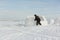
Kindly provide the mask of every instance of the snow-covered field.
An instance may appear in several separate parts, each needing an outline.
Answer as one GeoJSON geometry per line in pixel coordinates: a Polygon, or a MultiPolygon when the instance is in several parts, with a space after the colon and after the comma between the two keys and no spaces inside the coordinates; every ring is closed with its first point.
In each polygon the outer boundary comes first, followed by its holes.
{"type": "Polygon", "coordinates": [[[8,20],[4,20],[2,21],[1,19],[0,24],[0,40],[60,40],[60,19],[59,18],[57,19],[51,20],[50,24],[49,24],[45,26],[38,26],[34,25],[36,26],[32,25],[31,26],[29,25],[25,25],[24,21],[18,21],[8,20]],[[23,22],[23,23],[22,24],[22,22],[23,22]]]}

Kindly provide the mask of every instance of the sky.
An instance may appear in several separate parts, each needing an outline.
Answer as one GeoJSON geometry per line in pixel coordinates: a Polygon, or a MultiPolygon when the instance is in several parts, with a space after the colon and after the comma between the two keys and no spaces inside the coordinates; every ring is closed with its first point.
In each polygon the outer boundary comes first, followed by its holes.
{"type": "Polygon", "coordinates": [[[60,0],[0,0],[0,19],[20,19],[24,18],[28,16],[33,16],[34,14],[48,16],[49,17],[53,17],[60,16],[60,0]]]}

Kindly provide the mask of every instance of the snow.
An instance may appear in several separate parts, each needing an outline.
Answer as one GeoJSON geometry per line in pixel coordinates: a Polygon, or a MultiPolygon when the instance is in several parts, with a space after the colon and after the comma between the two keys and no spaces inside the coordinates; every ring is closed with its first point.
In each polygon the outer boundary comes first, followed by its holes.
{"type": "MultiPolygon", "coordinates": [[[[60,40],[60,25],[56,25],[56,24],[60,24],[59,20],[60,21],[59,18],[58,19],[50,19],[50,23],[48,25],[44,25],[44,26],[42,25],[40,26],[40,25],[37,26],[35,24],[32,24],[32,25],[31,24],[28,24],[30,22],[32,23],[33,21],[31,22],[32,18],[30,17],[29,18],[31,18],[30,20],[29,19],[26,21],[25,19],[24,21],[13,21],[11,20],[11,21],[0,21],[0,40],[60,40]],[[25,25],[27,23],[27,25],[25,25]],[[24,22],[22,23],[22,22],[24,22]],[[56,22],[55,21],[56,21],[56,22]],[[25,23],[24,23],[25,22],[25,23]],[[28,23],[27,22],[28,22],[28,23]]],[[[48,20],[47,21],[48,22],[48,20]]]]}
{"type": "MultiPolygon", "coordinates": [[[[25,20],[25,24],[28,25],[36,25],[36,22],[34,20],[35,17],[33,16],[28,16],[25,20]]],[[[39,16],[41,20],[41,24],[44,26],[49,24],[48,23],[45,17],[43,16],[39,16]]]]}

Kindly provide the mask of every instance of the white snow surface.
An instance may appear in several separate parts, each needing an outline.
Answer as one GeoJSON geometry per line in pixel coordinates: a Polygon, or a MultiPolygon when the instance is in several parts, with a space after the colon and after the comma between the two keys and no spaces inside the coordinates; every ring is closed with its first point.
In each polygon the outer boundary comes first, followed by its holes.
{"type": "MultiPolygon", "coordinates": [[[[29,20],[27,20],[27,22],[26,22],[26,20],[23,21],[14,21],[14,20],[4,20],[3,21],[2,20],[0,21],[0,40],[60,40],[60,19],[59,18],[58,19],[50,19],[50,21],[49,21],[50,23],[48,23],[49,24],[44,26],[43,25],[38,25],[37,27],[35,24],[34,25],[32,24],[32,25],[29,25],[28,23],[29,23],[29,20]],[[27,23],[28,25],[25,24],[27,23]],[[28,22],[28,23],[27,22],[28,22]],[[57,25],[58,24],[58,25],[57,25]]],[[[30,21],[31,23],[35,21],[30,21]]],[[[29,19],[32,20],[32,19],[29,19]]],[[[48,22],[48,19],[47,22],[48,22]]],[[[30,17],[29,17],[30,18],[30,17]]]]}

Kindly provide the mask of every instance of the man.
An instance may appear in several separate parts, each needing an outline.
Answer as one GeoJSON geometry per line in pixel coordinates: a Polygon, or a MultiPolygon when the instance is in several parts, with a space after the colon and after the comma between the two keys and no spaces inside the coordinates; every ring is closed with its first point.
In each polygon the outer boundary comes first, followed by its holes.
{"type": "Polygon", "coordinates": [[[35,16],[34,22],[35,21],[36,21],[36,25],[39,25],[37,24],[41,25],[40,21],[42,20],[39,18],[40,17],[35,14],[34,16],[35,16]]]}

